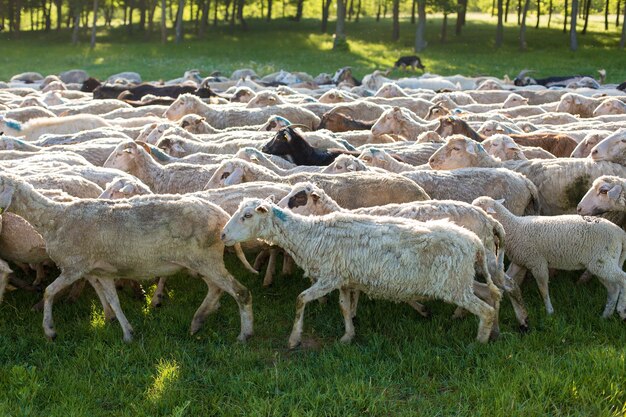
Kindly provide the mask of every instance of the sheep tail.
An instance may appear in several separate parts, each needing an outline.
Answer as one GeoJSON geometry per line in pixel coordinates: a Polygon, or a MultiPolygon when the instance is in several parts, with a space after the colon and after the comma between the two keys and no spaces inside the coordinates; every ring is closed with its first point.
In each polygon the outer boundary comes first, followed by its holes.
{"type": "Polygon", "coordinates": [[[249,263],[241,247],[240,243],[236,243],[234,246],[235,253],[238,258],[242,263],[247,270],[255,274],[256,274],[260,273],[252,267],[249,263]]]}

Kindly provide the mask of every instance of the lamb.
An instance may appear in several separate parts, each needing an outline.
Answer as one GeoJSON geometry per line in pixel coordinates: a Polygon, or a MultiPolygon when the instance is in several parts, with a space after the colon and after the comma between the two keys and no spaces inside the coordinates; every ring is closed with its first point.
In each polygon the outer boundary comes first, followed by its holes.
{"type": "Polygon", "coordinates": [[[114,168],[131,174],[143,181],[155,194],[180,194],[202,190],[215,171],[216,166],[207,166],[178,163],[170,164],[163,166],[154,160],[142,145],[131,141],[119,144],[103,165],[107,168],[114,168]]]}
{"type": "Polygon", "coordinates": [[[23,181],[7,175],[0,175],[0,207],[9,208],[32,224],[43,236],[50,256],[61,270],[60,276],[46,288],[44,295],[44,315],[43,326],[46,336],[53,340],[56,336],[52,315],[54,295],[80,278],[86,277],[111,307],[122,327],[125,342],[132,341],[132,327],[122,312],[112,278],[149,279],[155,276],[167,276],[183,270],[193,271],[199,274],[209,287],[208,293],[192,320],[191,333],[197,332],[208,314],[216,309],[222,291],[228,292],[238,303],[241,320],[241,330],[238,339],[243,342],[253,334],[251,295],[226,269],[223,262],[223,245],[217,237],[229,217],[222,209],[208,202],[192,197],[176,197],[175,199],[152,195],[117,201],[101,200],[83,200],[70,203],[58,203],[44,197],[23,181]],[[81,239],[86,233],[93,239],[81,239]]]}
{"type": "Polygon", "coordinates": [[[274,204],[258,199],[250,199],[243,202],[224,228],[220,238],[227,245],[257,237],[284,248],[304,270],[306,274],[317,281],[298,296],[295,322],[289,341],[289,347],[293,348],[300,344],[304,309],[307,303],[323,296],[335,289],[340,289],[340,303],[346,330],[341,342],[350,342],[354,336],[349,292],[355,288],[364,291],[371,296],[398,301],[411,301],[420,296],[430,296],[451,302],[468,310],[480,318],[478,341],[487,342],[497,315],[500,292],[491,280],[486,264],[484,247],[475,234],[445,221],[423,223],[386,217],[377,217],[340,213],[317,217],[306,217],[284,211],[274,204]],[[475,266],[486,278],[495,308],[478,298],[473,292],[475,266]],[[355,240],[361,242],[357,251],[349,250],[355,240]],[[389,268],[389,265],[397,265],[400,258],[401,268],[389,268]],[[436,248],[445,248],[445,255],[436,248]]]}
{"type": "Polygon", "coordinates": [[[542,159],[555,159],[556,157],[543,149],[538,147],[526,147],[518,145],[512,138],[506,135],[496,134],[483,141],[482,145],[489,154],[503,161],[508,160],[542,159]]]}
{"type": "Polygon", "coordinates": [[[548,314],[554,314],[548,288],[549,268],[568,270],[586,269],[598,277],[608,292],[607,302],[602,317],[607,318],[612,315],[617,304],[618,313],[622,319],[626,319],[626,273],[621,270],[626,256],[626,234],[619,227],[604,219],[584,217],[573,215],[549,216],[529,216],[519,217],[512,214],[500,203],[488,197],[480,197],[472,203],[483,209],[502,224],[506,233],[505,250],[514,265],[514,280],[522,280],[527,269],[534,275],[548,314]]]}
{"type": "Polygon", "coordinates": [[[431,157],[429,163],[432,169],[454,170],[459,168],[476,167],[492,168],[496,167],[507,168],[524,175],[537,186],[541,213],[545,215],[570,214],[575,213],[576,205],[590,187],[593,180],[602,175],[614,175],[626,177],[626,166],[609,162],[595,162],[589,158],[582,159],[574,158],[540,159],[521,161],[500,161],[487,154],[480,144],[460,136],[452,139],[431,157]]]}
{"type": "Polygon", "coordinates": [[[23,136],[28,141],[33,141],[37,139],[45,133],[66,134],[74,134],[78,132],[103,127],[111,127],[112,125],[107,121],[98,116],[84,114],[64,117],[44,118],[33,119],[23,124],[12,120],[0,119],[0,130],[4,131],[7,135],[19,137],[23,136]]]}
{"type": "Polygon", "coordinates": [[[251,181],[268,181],[277,183],[292,184],[303,181],[311,181],[316,183],[341,205],[349,209],[397,202],[398,203],[429,199],[429,197],[420,186],[406,178],[393,174],[381,174],[366,172],[359,172],[336,175],[309,173],[303,173],[283,177],[263,167],[241,160],[231,160],[222,163],[206,186],[207,189],[218,188],[251,181]]]}
{"type": "Polygon", "coordinates": [[[222,129],[232,126],[238,126],[246,124],[264,124],[270,116],[275,115],[283,117],[296,124],[301,124],[314,129],[319,125],[320,119],[316,115],[305,109],[289,105],[282,105],[267,107],[260,109],[250,109],[234,108],[216,109],[202,102],[198,97],[192,95],[184,94],[177,98],[175,102],[165,111],[164,116],[170,120],[178,120],[186,114],[193,113],[203,116],[211,126],[218,129],[222,129]]]}
{"type": "MultiPolygon", "coordinates": [[[[334,212],[349,212],[366,215],[399,217],[422,221],[442,219],[446,219],[475,233],[481,240],[485,246],[490,274],[498,287],[508,291],[522,330],[527,330],[527,313],[518,287],[504,273],[504,253],[503,248],[505,235],[504,230],[500,224],[482,210],[470,204],[451,200],[443,201],[433,200],[399,204],[393,204],[357,209],[350,211],[344,210],[321,189],[309,182],[302,182],[294,185],[289,194],[278,203],[279,207],[290,210],[295,213],[305,215],[324,215],[334,212]]],[[[425,308],[416,303],[411,305],[424,316],[425,308]]]]}
{"type": "Polygon", "coordinates": [[[626,166],[626,129],[620,129],[604,139],[592,148],[589,157],[595,161],[608,161],[626,166]]]}

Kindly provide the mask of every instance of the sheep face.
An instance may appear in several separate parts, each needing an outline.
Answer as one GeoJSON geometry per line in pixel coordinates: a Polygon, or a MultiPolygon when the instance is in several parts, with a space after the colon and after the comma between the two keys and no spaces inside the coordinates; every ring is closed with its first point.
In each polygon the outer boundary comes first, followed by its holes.
{"type": "Polygon", "coordinates": [[[229,101],[233,102],[248,103],[251,99],[255,97],[256,93],[251,89],[248,87],[239,87],[235,92],[229,101]]]}
{"type": "Polygon", "coordinates": [[[406,121],[407,116],[403,114],[401,109],[397,107],[393,108],[385,111],[371,128],[371,133],[376,136],[387,134],[399,134],[401,130],[403,125],[406,121]]]}
{"type": "Polygon", "coordinates": [[[445,140],[439,136],[440,135],[433,131],[422,132],[418,137],[417,136],[416,143],[445,143],[445,140]]]}
{"type": "Polygon", "coordinates": [[[521,106],[528,105],[528,99],[525,98],[518,94],[511,94],[504,102],[502,106],[502,108],[508,108],[521,106]]]}
{"type": "Polygon", "coordinates": [[[259,130],[262,131],[279,131],[284,128],[292,124],[288,120],[280,116],[271,116],[268,120],[259,130]]]}
{"type": "Polygon", "coordinates": [[[107,168],[111,168],[118,169],[125,172],[131,172],[136,165],[136,159],[138,156],[140,151],[137,144],[134,142],[127,142],[119,144],[116,148],[106,160],[103,166],[107,168]]]}
{"type": "Polygon", "coordinates": [[[321,103],[325,103],[329,104],[346,102],[347,101],[345,95],[339,90],[335,89],[331,89],[323,94],[319,99],[320,104],[321,103]]]}
{"type": "Polygon", "coordinates": [[[479,85],[476,89],[479,90],[502,90],[502,86],[497,82],[493,80],[485,80],[484,82],[479,85]]]}
{"type": "Polygon", "coordinates": [[[443,117],[439,119],[439,124],[435,131],[437,133],[443,138],[450,136],[454,133],[455,124],[456,120],[452,117],[443,117]]]}
{"type": "Polygon", "coordinates": [[[400,87],[395,84],[391,83],[385,83],[375,94],[376,97],[390,98],[408,96],[400,87]]]}
{"type": "Polygon", "coordinates": [[[284,101],[277,95],[272,92],[268,91],[263,91],[258,93],[255,97],[250,100],[246,106],[248,108],[260,108],[279,105],[280,104],[284,104],[284,101]]]}
{"type": "Polygon", "coordinates": [[[197,134],[202,133],[206,133],[203,127],[203,123],[206,119],[201,116],[193,114],[188,114],[179,120],[179,126],[184,129],[192,133],[196,133],[197,134]]]}
{"type": "Polygon", "coordinates": [[[624,156],[626,153],[626,129],[621,129],[606,138],[592,148],[589,156],[595,161],[606,161],[620,163],[624,163],[624,156]]]}
{"type": "Polygon", "coordinates": [[[500,211],[498,210],[503,210],[504,208],[503,204],[505,200],[495,200],[491,197],[483,196],[484,197],[479,197],[472,202],[472,205],[482,208],[485,212],[493,217],[500,211]]]}
{"type": "Polygon", "coordinates": [[[605,135],[597,133],[591,133],[586,136],[577,146],[572,153],[570,157],[577,158],[584,158],[590,155],[592,148],[602,141],[605,137],[605,135]]]}
{"type": "Polygon", "coordinates": [[[626,113],[626,104],[618,99],[607,99],[598,105],[593,112],[593,117],[605,115],[609,115],[622,114],[626,113]]]}
{"type": "Polygon", "coordinates": [[[430,107],[427,114],[425,118],[425,120],[435,120],[448,115],[450,114],[450,111],[442,105],[441,104],[437,104],[430,107]]]}
{"type": "Polygon", "coordinates": [[[340,174],[348,172],[363,171],[368,170],[367,166],[360,160],[351,155],[341,155],[336,158],[334,162],[320,172],[322,173],[331,174],[340,174]]]}
{"type": "Polygon", "coordinates": [[[138,195],[151,194],[151,191],[145,187],[142,187],[126,178],[116,178],[113,182],[109,183],[104,191],[98,198],[105,199],[123,199],[138,195]]]}
{"type": "Polygon", "coordinates": [[[158,125],[148,133],[145,137],[145,142],[155,145],[161,138],[165,132],[165,131],[171,127],[169,124],[165,123],[164,124],[160,124],[158,125]]]}
{"type": "Polygon", "coordinates": [[[499,134],[507,133],[503,126],[495,121],[491,120],[486,122],[477,130],[481,135],[489,137],[501,133],[499,134]]]}
{"type": "Polygon", "coordinates": [[[168,119],[173,121],[177,121],[185,115],[191,113],[197,112],[196,107],[197,103],[201,103],[200,99],[192,95],[188,94],[183,94],[178,97],[170,106],[164,113],[163,116],[168,119]]]}
{"type": "Polygon", "coordinates": [[[290,210],[295,213],[303,215],[320,215],[327,214],[327,211],[323,211],[318,203],[322,194],[321,190],[310,182],[306,182],[296,184],[288,195],[281,199],[278,205],[281,208],[290,210]]]}
{"type": "Polygon", "coordinates": [[[164,138],[157,143],[157,147],[166,153],[172,156],[177,157],[182,157],[187,155],[187,152],[184,146],[184,141],[173,138],[164,138]]]}
{"type": "Polygon", "coordinates": [[[578,214],[595,216],[612,211],[624,211],[623,180],[617,177],[603,176],[596,179],[590,189],[581,200],[577,207],[578,214]]]}
{"type": "Polygon", "coordinates": [[[480,153],[485,154],[485,150],[482,145],[468,138],[458,135],[450,138],[447,143],[435,152],[429,159],[429,164],[432,169],[441,170],[450,170],[464,168],[473,166],[477,166],[478,157],[480,153]]]}
{"type": "Polygon", "coordinates": [[[277,212],[276,216],[279,218],[286,216],[286,213],[280,209],[271,205],[267,200],[255,199],[246,199],[240,205],[238,209],[224,227],[221,234],[221,239],[225,245],[231,246],[239,242],[247,241],[257,237],[263,224],[268,222],[272,216],[271,212],[277,212]]]}
{"type": "Polygon", "coordinates": [[[238,184],[245,182],[245,173],[244,168],[230,161],[227,161],[220,166],[214,173],[204,188],[209,189],[220,188],[238,184]]]}
{"type": "Polygon", "coordinates": [[[388,165],[387,154],[383,151],[377,148],[372,147],[363,151],[358,158],[363,161],[366,165],[387,169],[388,165]]]}
{"type": "Polygon", "coordinates": [[[506,160],[514,160],[527,159],[520,148],[509,136],[503,135],[494,135],[494,136],[484,141],[482,144],[487,153],[503,161],[506,160]]]}

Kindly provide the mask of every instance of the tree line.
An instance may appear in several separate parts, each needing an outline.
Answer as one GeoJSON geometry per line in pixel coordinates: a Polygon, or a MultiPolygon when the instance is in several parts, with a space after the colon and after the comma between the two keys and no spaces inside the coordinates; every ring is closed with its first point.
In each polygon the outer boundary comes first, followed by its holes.
{"type": "MultiPolygon", "coordinates": [[[[119,19],[129,32],[135,30],[148,33],[160,30],[162,43],[167,42],[169,31],[173,28],[177,44],[183,40],[184,21],[200,37],[205,37],[210,27],[225,23],[234,26],[238,25],[244,30],[248,29],[246,6],[253,6],[256,13],[269,22],[275,17],[276,0],[0,0],[0,30],[9,31],[17,38],[25,25],[32,30],[47,32],[64,28],[71,28],[71,41],[77,44],[81,28],[91,28],[91,47],[95,46],[98,25],[112,28],[114,19],[119,19]]],[[[391,40],[398,40],[400,36],[400,18],[401,8],[411,16],[411,23],[415,25],[415,51],[422,51],[428,46],[425,35],[427,12],[437,12],[443,15],[440,36],[441,42],[448,38],[449,15],[456,15],[454,31],[457,36],[461,34],[466,21],[468,0],[374,0],[374,4],[364,4],[364,0],[336,0],[336,24],[334,36],[334,48],[340,48],[346,45],[346,21],[358,21],[363,14],[375,15],[377,21],[387,17],[389,9],[392,22],[391,40]]],[[[592,0],[564,0],[558,5],[552,0],[535,0],[536,14],[535,27],[539,27],[542,13],[547,20],[546,26],[550,27],[553,13],[558,10],[564,13],[563,32],[569,31],[570,50],[578,50],[578,19],[583,19],[582,35],[586,34],[590,15],[599,12],[604,12],[604,29],[609,31],[609,14],[615,14],[615,27],[619,27],[622,14],[620,48],[624,48],[626,41],[626,7],[623,0],[595,0],[596,4],[592,6],[592,0]]],[[[504,24],[508,22],[512,10],[517,16],[520,48],[525,50],[527,21],[531,0],[491,0],[491,16],[497,16],[495,47],[502,47],[504,39],[504,24]]],[[[321,0],[315,6],[320,12],[320,30],[324,33],[328,31],[330,12],[333,0],[321,0]]],[[[292,20],[299,21],[303,18],[305,0],[281,0],[284,18],[287,5],[293,9],[292,20]]]]}

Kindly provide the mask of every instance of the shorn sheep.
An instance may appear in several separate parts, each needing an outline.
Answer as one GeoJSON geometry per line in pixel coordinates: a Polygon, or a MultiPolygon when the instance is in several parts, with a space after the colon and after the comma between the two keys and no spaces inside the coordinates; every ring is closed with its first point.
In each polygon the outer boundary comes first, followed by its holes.
{"type": "Polygon", "coordinates": [[[191,324],[191,334],[197,332],[209,313],[217,309],[223,290],[234,297],[239,307],[241,323],[240,341],[244,341],[253,334],[252,304],[250,292],[226,270],[223,260],[224,246],[219,238],[220,231],[229,219],[227,213],[217,206],[193,197],[140,196],[126,200],[81,200],[70,203],[59,203],[42,196],[30,185],[14,177],[0,174],[0,209],[9,208],[32,224],[44,237],[48,253],[62,272],[46,289],[44,295],[44,313],[43,326],[46,336],[53,340],[56,336],[52,315],[54,295],[80,278],[86,277],[112,308],[122,328],[125,342],[132,341],[132,327],[122,312],[113,281],[118,278],[138,280],[151,279],[155,276],[168,276],[183,270],[197,272],[207,284],[208,291],[191,324]]]}
{"type": "Polygon", "coordinates": [[[553,314],[554,310],[551,302],[548,288],[549,268],[564,270],[579,270],[586,269],[599,278],[601,282],[607,289],[608,295],[603,317],[607,318],[612,315],[617,304],[618,313],[622,319],[626,319],[626,273],[621,270],[626,257],[626,234],[619,227],[604,219],[571,215],[549,216],[514,216],[499,202],[487,197],[480,197],[472,203],[480,207],[502,224],[506,233],[505,247],[506,253],[513,264],[509,275],[518,282],[522,280],[527,270],[531,272],[537,283],[548,314],[553,314]]]}
{"type": "Polygon", "coordinates": [[[423,223],[410,220],[339,213],[322,216],[305,217],[285,211],[267,200],[249,199],[243,201],[224,228],[221,237],[225,244],[230,245],[256,237],[281,247],[288,252],[309,277],[317,279],[313,285],[298,296],[296,304],[296,315],[292,332],[288,344],[292,349],[301,343],[304,310],[307,303],[324,296],[335,289],[340,290],[340,305],[345,324],[345,333],[340,341],[350,342],[355,334],[352,318],[351,291],[358,289],[373,297],[399,301],[411,301],[422,295],[448,301],[466,309],[480,318],[477,340],[483,343],[487,342],[497,317],[501,293],[491,280],[486,263],[484,247],[476,235],[447,221],[440,221],[423,223]],[[485,277],[494,300],[495,308],[478,298],[473,292],[474,276],[477,269],[485,277]]]}

